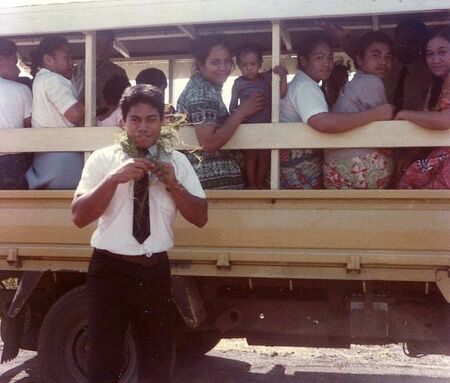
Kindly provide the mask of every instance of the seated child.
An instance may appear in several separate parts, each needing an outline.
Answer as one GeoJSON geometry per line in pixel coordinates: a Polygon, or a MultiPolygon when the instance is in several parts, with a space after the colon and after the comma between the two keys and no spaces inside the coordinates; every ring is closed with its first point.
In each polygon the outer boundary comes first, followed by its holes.
{"type": "Polygon", "coordinates": [[[122,113],[119,106],[119,102],[124,91],[130,85],[127,78],[119,75],[115,75],[108,80],[105,84],[102,91],[105,103],[107,106],[107,111],[103,114],[97,117],[97,126],[110,127],[120,126],[120,122],[122,119],[122,113]]]}
{"type": "MultiPolygon", "coordinates": [[[[236,110],[239,104],[250,98],[253,93],[258,92],[262,93],[266,98],[266,105],[262,110],[247,118],[246,123],[271,123],[271,71],[267,72],[258,72],[261,68],[263,60],[261,47],[255,44],[249,43],[244,43],[237,48],[236,55],[236,60],[242,75],[235,80],[232,90],[232,98],[230,104],[230,113],[236,110]]],[[[267,188],[266,182],[270,166],[270,150],[246,150],[244,154],[245,158],[245,165],[246,187],[249,189],[263,189],[267,188]]],[[[280,95],[282,99],[285,95],[287,90],[287,83],[286,78],[287,72],[285,68],[279,65],[274,67],[273,73],[278,74],[281,80],[280,85],[280,95]]]]}
{"type": "MultiPolygon", "coordinates": [[[[429,111],[420,111],[402,110],[395,115],[395,120],[408,120],[427,129],[438,130],[445,130],[450,129],[450,27],[446,26],[436,30],[430,35],[426,47],[426,62],[434,77],[433,85],[430,93],[431,95],[428,106],[429,111]]],[[[423,150],[417,161],[412,162],[395,186],[399,189],[450,189],[450,147],[440,147],[423,150]]]]}
{"type": "MultiPolygon", "coordinates": [[[[386,93],[382,79],[389,74],[392,69],[392,41],[384,32],[368,32],[359,41],[357,59],[358,69],[353,79],[344,86],[333,108],[333,112],[350,113],[369,111],[374,108],[387,103],[386,93]]],[[[364,148],[356,149],[330,149],[324,150],[324,161],[323,165],[324,185],[326,189],[383,189],[388,186],[394,169],[392,150],[364,148]]]]}

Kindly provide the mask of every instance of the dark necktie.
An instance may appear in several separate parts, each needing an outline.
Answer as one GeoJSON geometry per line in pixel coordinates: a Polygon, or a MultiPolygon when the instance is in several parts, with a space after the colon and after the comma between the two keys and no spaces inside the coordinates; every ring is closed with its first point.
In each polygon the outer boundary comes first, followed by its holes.
{"type": "Polygon", "coordinates": [[[135,180],[134,184],[133,215],[133,235],[136,239],[141,244],[149,237],[150,233],[150,220],[149,197],[149,178],[147,174],[139,180],[135,180]]]}
{"type": "Polygon", "coordinates": [[[404,91],[405,79],[408,72],[407,67],[408,66],[404,65],[399,74],[399,76],[397,84],[394,95],[394,105],[396,109],[396,111],[402,110],[404,107],[404,91]]]}

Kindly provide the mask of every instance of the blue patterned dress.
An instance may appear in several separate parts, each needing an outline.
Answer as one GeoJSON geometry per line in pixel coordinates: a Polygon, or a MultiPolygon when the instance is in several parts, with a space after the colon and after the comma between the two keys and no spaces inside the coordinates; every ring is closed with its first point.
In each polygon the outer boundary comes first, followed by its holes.
{"type": "MultiPolygon", "coordinates": [[[[177,104],[177,110],[188,115],[189,121],[193,123],[216,123],[220,124],[225,121],[229,114],[222,98],[222,87],[211,84],[201,73],[197,72],[192,76],[179,98],[177,104]]],[[[187,154],[199,178],[204,189],[242,189],[244,185],[241,168],[232,151],[225,150],[213,152],[200,151],[195,153],[197,156],[191,154],[187,154]]]]}

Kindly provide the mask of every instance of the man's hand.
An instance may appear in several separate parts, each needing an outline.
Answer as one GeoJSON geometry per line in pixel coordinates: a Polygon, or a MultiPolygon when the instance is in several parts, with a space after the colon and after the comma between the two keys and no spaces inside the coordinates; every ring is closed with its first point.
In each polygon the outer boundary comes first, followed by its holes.
{"type": "Polygon", "coordinates": [[[174,169],[172,164],[167,162],[161,161],[151,165],[150,171],[156,175],[159,180],[166,185],[167,189],[172,190],[176,187],[180,187],[177,178],[176,180],[174,169]]]}
{"type": "Polygon", "coordinates": [[[150,161],[144,158],[135,158],[128,160],[122,164],[117,168],[110,173],[110,179],[119,184],[128,182],[134,180],[138,180],[148,174],[148,172],[153,170],[154,166],[150,161]]]}
{"type": "Polygon", "coordinates": [[[395,108],[393,105],[385,103],[385,104],[380,105],[371,109],[374,115],[374,121],[387,121],[392,119],[394,115],[394,112],[395,108]]]}

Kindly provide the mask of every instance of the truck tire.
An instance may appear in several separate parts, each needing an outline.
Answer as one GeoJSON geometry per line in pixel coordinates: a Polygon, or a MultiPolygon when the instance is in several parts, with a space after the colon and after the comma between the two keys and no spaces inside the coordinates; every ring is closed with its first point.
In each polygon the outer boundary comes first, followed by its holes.
{"type": "MultiPolygon", "coordinates": [[[[49,310],[41,327],[38,344],[38,352],[42,381],[49,383],[87,383],[86,362],[87,340],[87,293],[84,285],[71,289],[57,300],[49,310]]],[[[136,354],[131,336],[127,335],[126,339],[124,364],[121,383],[136,383],[136,354]]]]}
{"type": "Polygon", "coordinates": [[[211,331],[185,332],[178,334],[176,341],[176,349],[177,359],[183,361],[195,359],[201,357],[210,351],[219,343],[222,338],[221,332],[219,331],[209,330],[211,331]]]}

